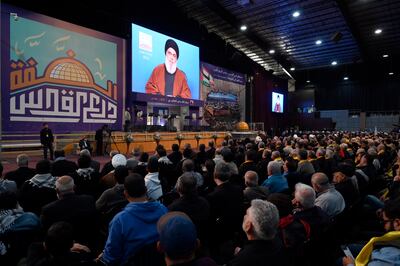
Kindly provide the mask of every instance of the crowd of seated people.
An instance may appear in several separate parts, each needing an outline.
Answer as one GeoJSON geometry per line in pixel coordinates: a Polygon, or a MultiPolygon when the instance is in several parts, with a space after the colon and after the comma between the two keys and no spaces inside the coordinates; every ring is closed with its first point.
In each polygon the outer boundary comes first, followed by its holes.
{"type": "Polygon", "coordinates": [[[170,154],[163,145],[158,145],[153,153],[140,152],[137,148],[129,159],[115,151],[110,152],[110,160],[102,166],[91,157],[90,151],[82,150],[75,162],[68,160],[62,150],[55,151],[55,161],[40,160],[34,170],[28,167],[29,157],[23,153],[17,156],[17,168],[4,174],[0,163],[0,265],[217,265],[394,265],[400,265],[400,140],[399,134],[377,134],[338,132],[310,132],[306,134],[268,137],[263,133],[254,140],[235,140],[227,138],[217,147],[214,142],[200,145],[198,152],[186,143],[182,149],[174,143],[170,154]],[[352,256],[341,250],[346,245],[352,256]]]}

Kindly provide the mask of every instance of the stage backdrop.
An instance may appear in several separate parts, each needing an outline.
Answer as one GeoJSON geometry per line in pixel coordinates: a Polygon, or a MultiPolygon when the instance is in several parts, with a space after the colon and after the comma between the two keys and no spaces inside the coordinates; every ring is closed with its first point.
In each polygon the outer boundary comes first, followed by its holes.
{"type": "Polygon", "coordinates": [[[204,100],[203,115],[205,120],[212,128],[227,128],[229,129],[239,121],[245,119],[245,100],[246,76],[243,74],[235,72],[216,66],[202,62],[200,75],[201,81],[201,100],[204,100]]]}
{"type": "Polygon", "coordinates": [[[114,129],[120,129],[122,125],[123,108],[125,93],[124,75],[125,71],[123,63],[125,44],[123,39],[68,23],[56,19],[8,6],[4,6],[1,15],[1,55],[2,69],[1,73],[2,97],[2,132],[39,132],[43,122],[48,122],[54,133],[63,133],[77,131],[92,131],[98,128],[103,124],[108,124],[114,129]]]}

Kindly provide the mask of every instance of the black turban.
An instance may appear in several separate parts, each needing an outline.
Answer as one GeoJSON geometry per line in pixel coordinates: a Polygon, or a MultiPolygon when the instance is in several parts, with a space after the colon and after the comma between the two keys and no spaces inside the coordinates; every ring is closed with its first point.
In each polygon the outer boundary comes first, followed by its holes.
{"type": "Polygon", "coordinates": [[[165,44],[165,54],[169,48],[170,48],[174,49],[177,55],[177,58],[179,58],[179,48],[177,44],[174,40],[170,39],[168,39],[165,44]]]}

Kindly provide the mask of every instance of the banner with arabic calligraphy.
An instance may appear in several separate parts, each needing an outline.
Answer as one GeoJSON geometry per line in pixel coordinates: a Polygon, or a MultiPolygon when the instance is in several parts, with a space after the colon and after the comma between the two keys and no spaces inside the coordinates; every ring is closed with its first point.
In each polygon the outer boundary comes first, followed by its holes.
{"type": "Polygon", "coordinates": [[[201,81],[201,100],[204,100],[203,114],[205,121],[211,126],[217,129],[222,128],[227,129],[231,129],[236,123],[245,119],[245,101],[246,75],[239,73],[206,63],[201,62],[201,71],[200,75],[201,81]]]}
{"type": "Polygon", "coordinates": [[[124,53],[124,40],[116,37],[45,16],[8,6],[2,6],[1,19],[1,51],[2,69],[1,73],[2,95],[2,132],[39,132],[43,122],[48,122],[54,133],[63,133],[96,130],[104,124],[108,124],[114,129],[121,129],[123,107],[125,94],[123,61],[124,53]]]}

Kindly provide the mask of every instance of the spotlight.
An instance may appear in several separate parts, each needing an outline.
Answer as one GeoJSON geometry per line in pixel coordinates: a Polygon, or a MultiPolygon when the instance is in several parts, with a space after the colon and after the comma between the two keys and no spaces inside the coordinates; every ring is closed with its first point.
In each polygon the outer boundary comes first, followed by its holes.
{"type": "Polygon", "coordinates": [[[317,45],[323,44],[322,43],[322,41],[321,40],[318,40],[314,43],[317,45]]]}
{"type": "Polygon", "coordinates": [[[270,54],[274,54],[275,52],[275,50],[274,49],[270,49],[269,52],[270,54]]]}
{"type": "Polygon", "coordinates": [[[295,69],[296,68],[292,67],[291,66],[290,71],[294,71],[295,69]]]}
{"type": "Polygon", "coordinates": [[[390,72],[387,74],[391,75],[394,75],[394,72],[390,72]]]}
{"type": "Polygon", "coordinates": [[[348,80],[349,79],[346,75],[343,79],[344,80],[348,80]]]}
{"type": "Polygon", "coordinates": [[[332,65],[334,66],[337,65],[337,61],[332,61],[331,64],[332,65]]]}
{"type": "Polygon", "coordinates": [[[310,83],[310,80],[305,81],[308,83],[310,83]]]}
{"type": "Polygon", "coordinates": [[[382,55],[383,58],[386,58],[390,56],[387,54],[382,55]]]}
{"type": "Polygon", "coordinates": [[[373,32],[377,35],[382,33],[382,29],[378,29],[380,28],[377,29],[373,32]]]}
{"type": "Polygon", "coordinates": [[[247,26],[246,25],[242,25],[240,28],[241,31],[246,31],[247,30],[247,26]]]}
{"type": "Polygon", "coordinates": [[[300,16],[300,12],[298,11],[296,11],[292,13],[292,16],[296,18],[300,16]]]}

